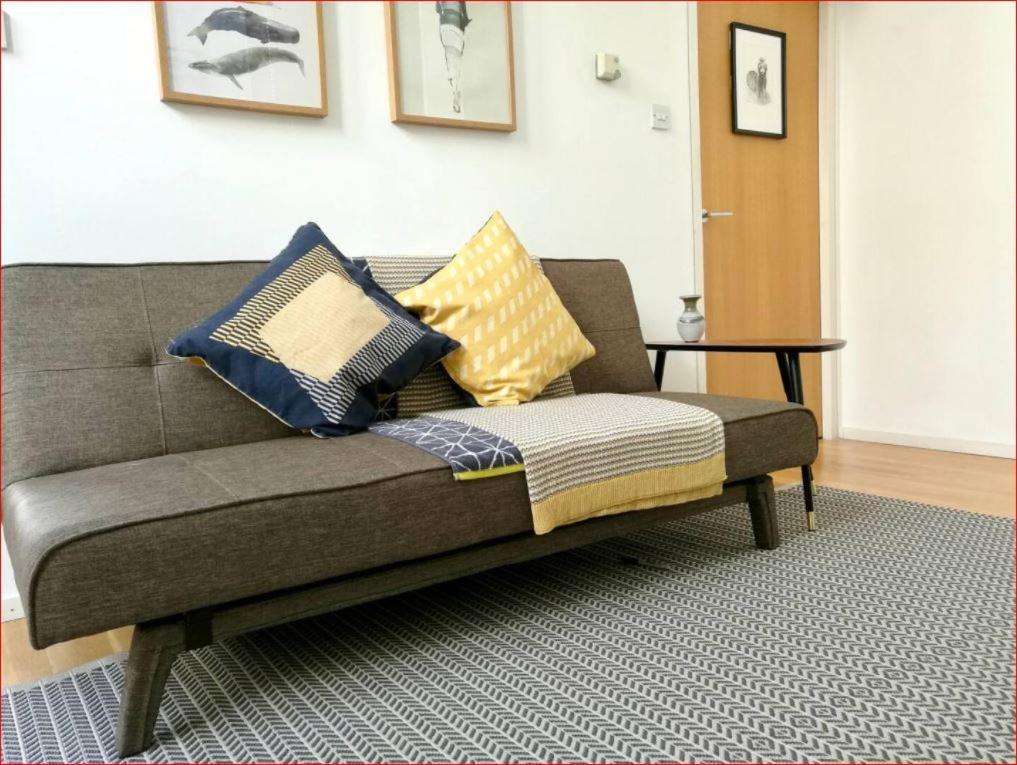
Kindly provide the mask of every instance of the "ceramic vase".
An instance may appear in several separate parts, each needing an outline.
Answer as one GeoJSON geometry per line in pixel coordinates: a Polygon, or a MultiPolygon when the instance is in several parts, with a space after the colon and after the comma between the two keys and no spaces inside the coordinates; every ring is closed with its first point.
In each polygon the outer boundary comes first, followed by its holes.
{"type": "Polygon", "coordinates": [[[684,310],[677,322],[678,333],[685,342],[698,342],[705,334],[705,319],[698,309],[698,302],[702,295],[684,295],[679,297],[684,303],[684,310]]]}

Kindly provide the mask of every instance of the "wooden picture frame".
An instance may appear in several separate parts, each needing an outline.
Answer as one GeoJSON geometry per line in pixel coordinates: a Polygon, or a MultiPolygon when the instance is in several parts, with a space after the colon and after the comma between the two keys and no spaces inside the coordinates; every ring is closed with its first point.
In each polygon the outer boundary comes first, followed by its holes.
{"type": "MultiPolygon", "coordinates": [[[[503,73],[504,81],[499,85],[505,89],[504,119],[484,119],[466,114],[462,117],[422,112],[406,108],[404,96],[404,78],[401,71],[399,24],[398,13],[413,12],[414,8],[424,7],[429,13],[434,14],[437,6],[439,16],[434,19],[434,43],[439,44],[439,20],[441,16],[441,6],[462,5],[465,17],[467,4],[424,2],[395,2],[388,0],[385,4],[386,41],[388,57],[390,112],[391,121],[397,123],[439,126],[506,132],[516,131],[515,85],[511,4],[508,0],[501,2],[469,3],[470,12],[482,11],[486,17],[493,8],[503,9],[504,21],[505,69],[503,73]]],[[[462,32],[466,43],[460,55],[463,70],[471,62],[464,57],[469,53],[470,34],[477,27],[469,28],[477,21],[476,17],[467,20],[462,32]]],[[[465,90],[460,92],[464,110],[468,108],[470,93],[465,90]]],[[[455,91],[453,86],[452,100],[454,109],[455,91]]]]}
{"type": "MultiPolygon", "coordinates": [[[[218,10],[243,10],[233,2],[199,3],[167,3],[162,0],[154,0],[153,7],[160,76],[161,100],[166,102],[215,106],[233,109],[317,117],[325,117],[328,112],[326,70],[322,2],[309,2],[301,5],[313,6],[313,25],[317,38],[317,50],[314,55],[300,59],[294,55],[284,60],[298,63],[306,78],[306,70],[312,64],[317,67],[318,87],[309,86],[308,92],[317,96],[319,102],[314,105],[228,97],[178,89],[174,84],[170,55],[169,26],[166,15],[168,5],[174,6],[174,10],[187,7],[206,6],[203,10],[207,12],[209,6],[219,6],[218,10]]],[[[260,40],[256,39],[246,39],[249,48],[270,48],[269,43],[290,43],[291,40],[260,40]]],[[[280,5],[287,6],[287,11],[292,10],[296,3],[277,4],[273,8],[278,9],[280,5]]],[[[243,89],[238,79],[227,74],[228,80],[243,89]]],[[[235,45],[242,46],[246,43],[242,38],[235,45]]],[[[234,28],[228,28],[225,33],[239,31],[234,28]]],[[[237,75],[246,77],[255,70],[237,75]]],[[[275,21],[262,17],[261,21],[275,21]]],[[[224,34],[216,29],[216,34],[224,34]]]]}
{"type": "Polygon", "coordinates": [[[777,138],[787,138],[786,33],[736,22],[731,22],[729,31],[732,113],[732,131],[738,134],[777,138]],[[772,79],[771,72],[779,74],[779,87],[774,88],[768,81],[772,79]],[[780,57],[776,67],[771,58],[780,57]],[[772,102],[779,97],[779,103],[772,102]]]}

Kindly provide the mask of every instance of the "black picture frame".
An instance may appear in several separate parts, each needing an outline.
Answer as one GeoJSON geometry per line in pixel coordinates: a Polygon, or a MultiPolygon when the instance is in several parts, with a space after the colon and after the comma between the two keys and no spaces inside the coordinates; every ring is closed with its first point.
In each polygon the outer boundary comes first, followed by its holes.
{"type": "MultiPolygon", "coordinates": [[[[786,33],[733,21],[729,29],[729,44],[730,54],[732,131],[737,134],[783,139],[787,137],[787,88],[786,65],[786,33]],[[744,126],[739,120],[739,101],[744,101],[748,92],[756,92],[746,77],[740,77],[737,70],[739,37],[739,32],[774,37],[779,41],[779,61],[780,83],[779,93],[780,131],[762,130],[744,126]]],[[[761,60],[765,67],[762,72],[764,89],[766,86],[766,72],[769,67],[761,60]]],[[[743,108],[742,123],[746,116],[743,108]]],[[[759,82],[759,74],[753,81],[759,82]]]]}

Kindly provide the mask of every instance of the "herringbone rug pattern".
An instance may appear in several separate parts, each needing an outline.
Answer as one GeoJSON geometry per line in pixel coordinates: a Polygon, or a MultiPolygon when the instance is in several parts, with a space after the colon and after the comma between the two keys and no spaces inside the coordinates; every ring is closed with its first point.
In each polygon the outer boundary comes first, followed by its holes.
{"type": "MultiPolygon", "coordinates": [[[[446,762],[690,761],[695,762],[1006,762],[1014,760],[1013,574],[1014,526],[1012,521],[823,488],[819,494],[820,532],[802,532],[801,495],[797,490],[778,492],[784,544],[773,552],[753,549],[745,507],[735,507],[555,556],[308,621],[264,631],[193,652],[177,662],[157,728],[158,743],[142,760],[446,762]]],[[[123,659],[114,658],[34,686],[3,692],[3,760],[102,761],[113,758],[115,713],[123,659]]]]}

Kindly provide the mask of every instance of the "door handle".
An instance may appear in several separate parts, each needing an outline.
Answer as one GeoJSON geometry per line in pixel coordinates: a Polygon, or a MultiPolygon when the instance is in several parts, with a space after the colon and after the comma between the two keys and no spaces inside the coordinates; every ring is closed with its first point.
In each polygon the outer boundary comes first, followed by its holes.
{"type": "Polygon", "coordinates": [[[733,211],[710,211],[703,209],[702,212],[702,219],[704,222],[712,218],[733,217],[733,211]]]}

